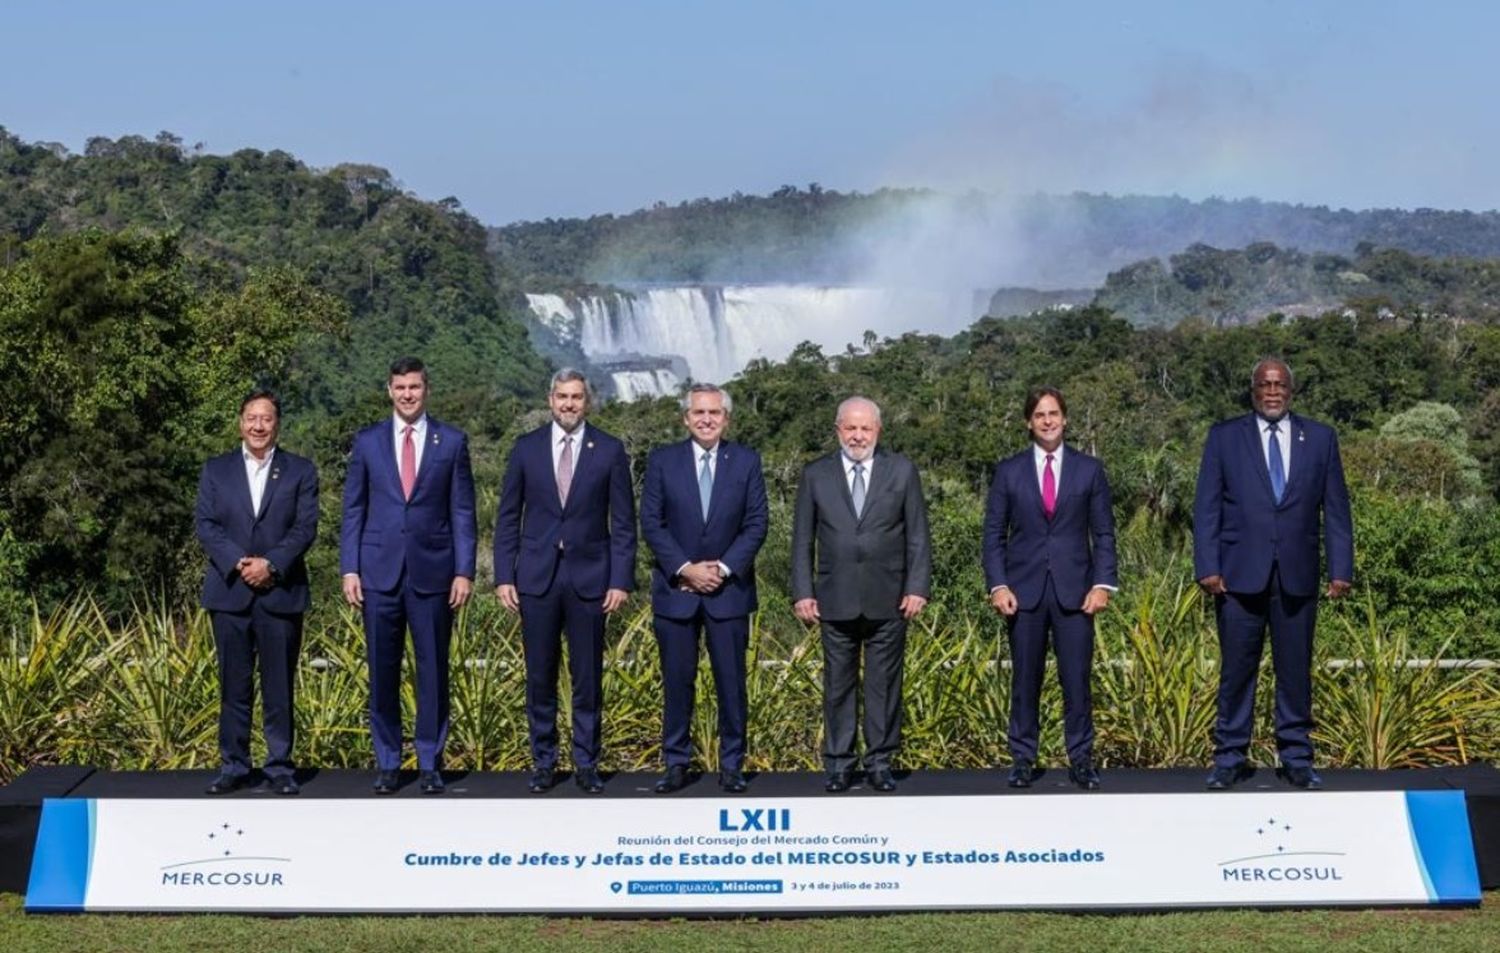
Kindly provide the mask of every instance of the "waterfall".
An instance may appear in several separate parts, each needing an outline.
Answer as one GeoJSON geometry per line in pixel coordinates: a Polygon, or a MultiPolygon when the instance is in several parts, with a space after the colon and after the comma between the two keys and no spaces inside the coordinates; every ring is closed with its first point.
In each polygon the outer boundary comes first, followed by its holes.
{"type": "Polygon", "coordinates": [[[577,344],[591,361],[607,369],[611,363],[630,362],[632,369],[616,376],[617,395],[622,399],[676,392],[678,375],[665,371],[647,373],[639,368],[641,361],[678,359],[694,380],[721,382],[729,380],[755,358],[782,360],[802,341],[810,341],[834,352],[861,341],[866,331],[889,336],[911,331],[951,332],[970,323],[984,311],[985,302],[971,292],[956,294],[929,290],[783,285],[710,287],[702,286],[659,287],[591,295],[527,294],[533,316],[566,343],[577,344]]]}

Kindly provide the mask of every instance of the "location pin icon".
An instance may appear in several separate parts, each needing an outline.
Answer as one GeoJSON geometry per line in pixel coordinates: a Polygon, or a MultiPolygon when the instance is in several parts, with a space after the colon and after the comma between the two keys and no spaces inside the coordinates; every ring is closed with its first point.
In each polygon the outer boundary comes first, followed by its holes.
{"type": "Polygon", "coordinates": [[[610,884],[610,888],[612,892],[617,893],[622,889],[622,884],[617,881],[610,884]]]}

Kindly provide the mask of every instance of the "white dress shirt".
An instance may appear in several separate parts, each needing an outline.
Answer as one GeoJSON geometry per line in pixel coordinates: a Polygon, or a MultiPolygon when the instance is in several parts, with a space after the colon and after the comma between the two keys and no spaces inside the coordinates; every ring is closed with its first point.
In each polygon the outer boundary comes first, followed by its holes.
{"type": "MultiPolygon", "coordinates": [[[[1039,444],[1033,443],[1033,456],[1039,490],[1044,489],[1044,480],[1047,452],[1039,444]]],[[[1064,445],[1060,443],[1056,450],[1052,451],[1053,461],[1054,486],[1058,494],[1055,499],[1060,498],[1061,479],[1064,450],[1064,445]]]]}
{"type": "MultiPolygon", "coordinates": [[[[1288,483],[1290,482],[1292,457],[1291,420],[1290,415],[1285,415],[1276,423],[1278,428],[1278,444],[1281,454],[1284,475],[1288,483]]],[[[1269,442],[1270,436],[1269,428],[1272,422],[1260,415],[1255,414],[1263,459],[1269,474],[1270,464],[1269,442]]]]}
{"type": "Polygon", "coordinates": [[[263,459],[257,459],[242,442],[242,455],[250,490],[253,515],[259,515],[270,468],[276,449],[274,444],[268,449],[263,459]]]}
{"type": "MultiPolygon", "coordinates": [[[[554,420],[551,426],[551,453],[554,476],[556,476],[563,448],[564,437],[571,435],[565,430],[554,420]]],[[[573,471],[576,476],[579,459],[585,445],[585,436],[586,424],[581,422],[577,428],[571,434],[573,440],[572,449],[573,471]]]]}
{"type": "MultiPolygon", "coordinates": [[[[711,480],[716,479],[718,442],[706,449],[696,442],[690,440],[690,445],[693,458],[693,470],[695,478],[701,471],[704,453],[709,454],[708,464],[711,480]]],[[[733,569],[721,561],[717,561],[722,577],[727,578],[733,574],[733,569]]],[[[676,571],[679,576],[692,562],[686,562],[676,571]]]]}
{"type": "MultiPolygon", "coordinates": [[[[415,474],[419,474],[428,430],[428,416],[424,412],[412,425],[412,436],[415,454],[415,474]]],[[[393,414],[394,420],[394,448],[398,474],[399,475],[403,449],[405,440],[405,428],[409,425],[397,414],[393,414]]]]}
{"type": "MultiPolygon", "coordinates": [[[[842,449],[840,455],[846,481],[846,485],[850,491],[852,497],[854,481],[854,468],[857,464],[842,449]]],[[[863,467],[863,474],[866,491],[866,501],[868,505],[868,496],[875,455],[874,449],[872,446],[869,457],[859,462],[863,467]]]]}

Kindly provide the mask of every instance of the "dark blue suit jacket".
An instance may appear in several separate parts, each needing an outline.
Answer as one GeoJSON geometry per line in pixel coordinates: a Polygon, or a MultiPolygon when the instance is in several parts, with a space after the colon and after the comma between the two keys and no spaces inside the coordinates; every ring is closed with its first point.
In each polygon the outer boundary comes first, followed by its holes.
{"type": "Polygon", "coordinates": [[[1320,518],[1329,578],[1353,582],[1352,524],[1349,500],[1334,430],[1321,423],[1289,414],[1290,474],[1281,504],[1275,504],[1254,413],[1215,424],[1208,433],[1198,477],[1194,513],[1194,556],[1196,579],[1219,575],[1231,593],[1259,593],[1268,586],[1273,563],[1279,567],[1281,586],[1290,595],[1310,596],[1318,592],[1320,518]]]}
{"type": "Polygon", "coordinates": [[[457,575],[473,579],[475,572],[477,529],[473,480],[466,434],[429,416],[426,439],[411,500],[404,498],[394,444],[394,421],[390,418],[362,430],[355,436],[345,484],[341,538],[341,574],[359,573],[363,586],[382,592],[394,591],[406,575],[406,585],[422,593],[448,592],[457,575]]]}
{"type": "Polygon", "coordinates": [[[584,599],[602,598],[607,589],[633,590],[636,541],[634,505],[629,463],[622,443],[615,437],[585,423],[566,507],[560,503],[552,460],[549,423],[515,440],[501,487],[494,546],[496,585],[515,585],[522,595],[543,595],[550,586],[560,560],[566,560],[575,594],[584,599]]]}
{"type": "Polygon", "coordinates": [[[722,440],[716,450],[715,470],[707,521],[703,516],[698,486],[699,448],[691,439],[654,450],[648,459],[641,502],[641,532],[654,554],[651,589],[653,612],[668,618],[689,619],[702,607],[709,618],[722,619],[747,615],[759,608],[753,562],[768,532],[768,505],[759,454],[747,447],[722,440]],[[675,583],[676,573],[685,563],[712,560],[724,563],[733,571],[716,592],[706,596],[680,590],[675,583]]]}
{"type": "Polygon", "coordinates": [[[259,597],[262,607],[280,615],[305,612],[309,604],[308,578],[304,558],[316,535],[318,522],[318,476],[312,461],[277,448],[271,461],[259,513],[252,512],[250,488],[241,449],[210,458],[201,470],[195,513],[196,532],[210,560],[201,592],[201,605],[208,610],[243,612],[259,597]],[[250,554],[268,559],[280,572],[280,581],[259,595],[244,582],[235,567],[239,559],[250,554]]]}
{"type": "Polygon", "coordinates": [[[1095,458],[1067,446],[1063,454],[1054,518],[1046,519],[1031,445],[1025,450],[1001,461],[996,468],[988,499],[983,534],[982,555],[988,590],[1003,585],[1010,586],[1022,610],[1034,609],[1041,600],[1049,571],[1058,602],[1068,609],[1080,609],[1089,590],[1097,585],[1118,586],[1111,492],[1102,464],[1095,458]]]}

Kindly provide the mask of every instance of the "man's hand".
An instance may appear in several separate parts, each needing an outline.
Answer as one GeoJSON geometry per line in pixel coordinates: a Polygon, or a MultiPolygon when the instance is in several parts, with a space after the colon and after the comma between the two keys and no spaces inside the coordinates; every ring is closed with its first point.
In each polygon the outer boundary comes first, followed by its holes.
{"type": "Polygon", "coordinates": [[[903,596],[899,606],[903,619],[909,621],[922,611],[928,601],[926,597],[910,593],[903,596]]]}
{"type": "Polygon", "coordinates": [[[603,610],[605,614],[610,614],[621,608],[628,599],[628,593],[625,589],[612,588],[607,590],[603,603],[603,610]]]}
{"type": "Polygon", "coordinates": [[[342,576],[342,584],[344,596],[348,604],[356,608],[362,608],[363,600],[361,579],[358,573],[351,573],[342,576]]]}
{"type": "Polygon", "coordinates": [[[457,610],[467,602],[471,595],[473,583],[468,577],[455,576],[450,587],[450,594],[448,603],[451,609],[457,610]]]}
{"type": "Polygon", "coordinates": [[[1326,594],[1328,598],[1334,599],[1338,599],[1348,595],[1352,588],[1352,582],[1344,580],[1331,580],[1327,587],[1326,594]]]}
{"type": "Polygon", "coordinates": [[[1013,591],[1007,586],[999,586],[991,593],[990,602],[993,608],[999,613],[1007,617],[1014,616],[1018,608],[1018,601],[1013,591]]]}
{"type": "Polygon", "coordinates": [[[1110,590],[1097,586],[1090,589],[1086,596],[1082,606],[1082,612],[1091,616],[1104,609],[1108,606],[1110,599],[1110,590]]]}
{"type": "Polygon", "coordinates": [[[820,615],[817,600],[813,598],[797,600],[794,604],[794,613],[799,620],[810,625],[820,621],[820,615]]]}
{"type": "Polygon", "coordinates": [[[1228,592],[1221,575],[1215,574],[1198,579],[1198,583],[1204,592],[1211,595],[1223,595],[1228,592]]]}
{"type": "Polygon", "coordinates": [[[511,584],[501,584],[496,587],[495,592],[503,607],[514,614],[519,611],[519,605],[517,587],[511,584]]]}
{"type": "Polygon", "coordinates": [[[246,556],[241,558],[237,564],[237,568],[242,579],[253,588],[257,590],[267,589],[274,583],[269,567],[269,562],[264,557],[246,556]]]}
{"type": "Polygon", "coordinates": [[[679,578],[689,591],[700,594],[710,594],[716,591],[723,583],[717,562],[703,561],[687,564],[679,574],[679,578]]]}

